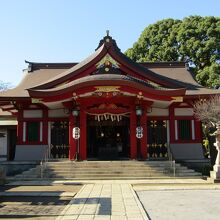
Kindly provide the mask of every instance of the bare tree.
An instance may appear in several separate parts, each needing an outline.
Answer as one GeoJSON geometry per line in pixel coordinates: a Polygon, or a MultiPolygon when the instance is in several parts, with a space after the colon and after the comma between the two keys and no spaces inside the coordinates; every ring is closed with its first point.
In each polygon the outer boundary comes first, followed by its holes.
{"type": "Polygon", "coordinates": [[[197,118],[203,122],[206,126],[211,127],[213,127],[217,130],[211,135],[215,135],[216,141],[213,146],[215,146],[217,151],[217,155],[214,167],[213,168],[213,173],[211,173],[211,178],[220,180],[220,95],[217,95],[212,97],[208,100],[201,100],[194,104],[194,113],[197,118]]]}
{"type": "Polygon", "coordinates": [[[203,122],[206,126],[210,127],[214,127],[216,128],[218,121],[220,124],[220,95],[214,95],[216,96],[212,96],[209,100],[201,100],[195,103],[194,108],[194,113],[197,118],[203,122]]]}

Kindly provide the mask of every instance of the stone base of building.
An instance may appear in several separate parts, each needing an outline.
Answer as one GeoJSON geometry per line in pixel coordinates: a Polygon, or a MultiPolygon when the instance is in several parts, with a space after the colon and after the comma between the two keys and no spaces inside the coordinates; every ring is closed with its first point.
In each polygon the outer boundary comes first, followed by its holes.
{"type": "Polygon", "coordinates": [[[5,172],[4,168],[1,167],[0,170],[0,185],[4,184],[5,180],[5,172]]]}

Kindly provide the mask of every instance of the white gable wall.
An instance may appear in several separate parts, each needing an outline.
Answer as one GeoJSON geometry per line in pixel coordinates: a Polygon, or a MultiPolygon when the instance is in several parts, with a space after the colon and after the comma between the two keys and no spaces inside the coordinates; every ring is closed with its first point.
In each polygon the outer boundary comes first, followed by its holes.
{"type": "Polygon", "coordinates": [[[175,116],[193,116],[194,112],[193,114],[193,109],[191,108],[175,108],[174,112],[175,114],[175,116]]]}
{"type": "Polygon", "coordinates": [[[156,108],[152,108],[152,112],[148,113],[147,112],[147,116],[169,116],[169,110],[167,109],[156,108]]]}
{"type": "Polygon", "coordinates": [[[49,110],[48,113],[48,117],[51,118],[68,117],[68,114],[63,111],[65,110],[61,109],[55,109],[53,110],[49,110]]]}
{"type": "Polygon", "coordinates": [[[24,118],[42,118],[43,117],[43,113],[42,110],[24,110],[23,115],[24,118]]]}

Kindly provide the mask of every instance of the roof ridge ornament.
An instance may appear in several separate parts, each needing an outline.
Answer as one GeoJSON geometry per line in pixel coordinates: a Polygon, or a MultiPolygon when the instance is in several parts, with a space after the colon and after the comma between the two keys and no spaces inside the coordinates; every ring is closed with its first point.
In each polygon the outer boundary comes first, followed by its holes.
{"type": "Polygon", "coordinates": [[[110,31],[108,30],[106,30],[106,35],[102,38],[104,39],[101,39],[97,48],[95,49],[98,50],[104,43],[104,45],[107,49],[107,50],[112,47],[117,50],[120,51],[120,50],[117,45],[116,42],[109,34],[110,31]]]}

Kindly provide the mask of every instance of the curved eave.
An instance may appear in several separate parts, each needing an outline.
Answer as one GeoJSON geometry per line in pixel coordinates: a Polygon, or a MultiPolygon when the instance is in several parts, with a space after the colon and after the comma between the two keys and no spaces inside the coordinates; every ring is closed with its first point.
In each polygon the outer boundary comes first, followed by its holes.
{"type": "Polygon", "coordinates": [[[31,89],[36,89],[40,90],[43,89],[47,89],[63,83],[74,77],[75,77],[81,73],[84,72],[92,67],[96,68],[95,67],[95,64],[104,57],[107,53],[107,49],[104,44],[97,50],[97,51],[88,57],[88,58],[81,62],[64,72],[60,74],[46,82],[40,85],[30,88],[31,89]]]}
{"type": "Polygon", "coordinates": [[[73,91],[74,92],[76,93],[81,90],[90,87],[92,92],[96,91],[95,86],[120,86],[121,91],[129,91],[129,90],[135,94],[140,94],[138,93],[142,91],[143,95],[151,95],[155,96],[156,99],[162,99],[169,100],[174,96],[184,96],[186,91],[187,90],[183,88],[181,89],[177,89],[159,90],[152,88],[148,87],[145,85],[138,82],[134,81],[131,82],[128,77],[119,75],[120,76],[115,76],[115,79],[111,77],[104,77],[101,79],[96,76],[91,76],[82,78],[74,81],[60,88],[56,88],[44,90],[38,90],[28,89],[28,91],[31,97],[36,98],[45,98],[47,99],[51,97],[56,97],[59,99],[63,97],[72,96],[73,91]]]}
{"type": "Polygon", "coordinates": [[[200,99],[209,98],[213,96],[220,96],[220,93],[215,93],[211,94],[200,94],[190,95],[186,95],[184,96],[184,100],[195,99],[200,99]]]}
{"type": "Polygon", "coordinates": [[[170,87],[171,86],[177,88],[183,87],[181,82],[176,81],[164,76],[158,74],[151,71],[145,67],[133,61],[122,53],[118,48],[117,45],[112,42],[113,40],[109,42],[104,41],[104,42],[93,54],[83,61],[64,72],[44,83],[31,88],[29,89],[35,89],[39,90],[51,88],[58,85],[71,80],[76,79],[81,74],[88,75],[92,72],[96,70],[96,65],[107,53],[111,55],[117,62],[121,64],[121,68],[127,73],[139,75],[140,77],[145,78],[153,82],[161,84],[161,85],[170,87]]]}
{"type": "Polygon", "coordinates": [[[22,97],[18,96],[20,97],[12,96],[14,97],[10,96],[11,97],[7,96],[9,97],[5,96],[2,96],[4,97],[0,97],[0,101],[20,101],[29,100],[32,98],[28,97],[22,97]]]}

